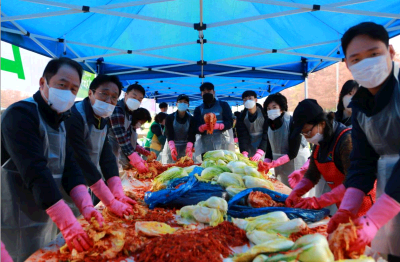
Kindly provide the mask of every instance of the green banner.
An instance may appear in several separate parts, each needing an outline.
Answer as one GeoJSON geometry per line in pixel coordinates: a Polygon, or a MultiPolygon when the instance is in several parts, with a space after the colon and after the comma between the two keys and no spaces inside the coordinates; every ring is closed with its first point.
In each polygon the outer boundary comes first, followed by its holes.
{"type": "Polygon", "coordinates": [[[18,46],[12,45],[12,50],[14,57],[14,61],[5,58],[1,58],[1,70],[7,71],[12,73],[16,73],[19,79],[21,79],[25,80],[25,76],[21,57],[20,51],[18,46]]]}
{"type": "Polygon", "coordinates": [[[95,74],[90,73],[86,71],[84,71],[84,73],[82,77],[81,85],[79,91],[77,95],[77,97],[82,98],[84,98],[88,96],[89,87],[91,83],[95,77],[95,74]]]}

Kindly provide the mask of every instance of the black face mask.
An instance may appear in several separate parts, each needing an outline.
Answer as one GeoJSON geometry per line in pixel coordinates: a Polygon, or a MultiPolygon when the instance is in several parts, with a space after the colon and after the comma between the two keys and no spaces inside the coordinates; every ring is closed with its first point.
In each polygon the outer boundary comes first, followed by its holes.
{"type": "Polygon", "coordinates": [[[214,95],[211,93],[207,93],[203,95],[203,102],[206,104],[211,104],[214,100],[214,95]]]}

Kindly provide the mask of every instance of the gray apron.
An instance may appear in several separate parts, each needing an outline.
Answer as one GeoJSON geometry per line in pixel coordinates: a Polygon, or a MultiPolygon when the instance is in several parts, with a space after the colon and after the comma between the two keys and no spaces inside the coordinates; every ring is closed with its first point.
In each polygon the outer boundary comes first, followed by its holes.
{"type": "Polygon", "coordinates": [[[249,112],[247,110],[247,113],[244,119],[244,123],[246,126],[251,138],[251,144],[249,148],[248,156],[250,157],[254,156],[262,140],[263,133],[264,117],[260,108],[258,106],[257,108],[257,117],[255,121],[251,123],[248,117],[249,112]]]}
{"type": "MultiPolygon", "coordinates": [[[[129,160],[123,153],[114,133],[110,124],[108,135],[109,142],[112,148],[112,150],[115,156],[117,161],[117,165],[121,168],[126,168],[130,166],[129,161],[129,160]]],[[[124,113],[125,117],[124,125],[126,132],[129,132],[129,128],[131,128],[131,132],[132,132],[131,121],[132,123],[131,119],[130,114],[125,112],[125,103],[123,99],[118,102],[118,106],[121,107],[124,113]]],[[[133,133],[131,133],[131,143],[133,139],[132,137],[133,133]]],[[[134,139],[135,141],[135,145],[136,143],[136,139],[134,139]]]]}
{"type": "MultiPolygon", "coordinates": [[[[174,128],[174,140],[176,149],[178,154],[177,159],[181,159],[180,158],[185,156],[186,154],[186,148],[188,141],[188,135],[190,123],[192,116],[188,114],[188,118],[185,124],[181,124],[175,119],[178,117],[178,113],[176,111],[174,114],[173,130],[174,128]]],[[[171,151],[166,141],[165,147],[167,151],[167,154],[168,158],[167,163],[175,163],[172,158],[171,151]]]]}
{"type": "MultiPolygon", "coordinates": [[[[383,110],[374,116],[368,117],[364,114],[357,114],[357,119],[370,144],[380,156],[377,165],[377,187],[376,196],[377,198],[383,194],[387,182],[391,176],[394,165],[399,161],[400,139],[400,97],[399,74],[399,65],[394,62],[394,73],[396,81],[393,93],[391,99],[383,110]]],[[[379,230],[373,241],[371,246],[373,250],[383,254],[388,254],[400,256],[400,213],[379,230]]]]}
{"type": "MultiPolygon", "coordinates": [[[[223,132],[219,130],[214,130],[212,134],[202,134],[199,143],[200,152],[203,153],[214,150],[227,150],[231,149],[230,147],[231,137],[227,129],[223,132]]],[[[222,108],[220,104],[219,100],[216,100],[214,106],[210,108],[205,108],[203,103],[200,107],[202,117],[203,116],[208,113],[214,113],[217,119],[217,123],[223,123],[222,108]]]]}
{"type": "MultiPolygon", "coordinates": [[[[11,159],[8,159],[2,167],[1,174],[1,231],[2,241],[7,247],[7,249],[14,262],[18,262],[26,260],[30,255],[54,239],[57,235],[58,229],[51,219],[43,209],[36,204],[31,190],[26,187],[15,165],[11,159]]],[[[64,169],[66,146],[66,132],[64,123],[61,123],[59,130],[52,129],[42,118],[37,105],[33,98],[29,98],[23,101],[35,103],[40,122],[39,131],[42,138],[43,138],[44,154],[47,158],[47,166],[50,170],[56,183],[60,190],[66,203],[73,209],[75,215],[79,214],[79,212],[61,185],[61,181],[64,169]]]]}
{"type": "MultiPolygon", "coordinates": [[[[269,127],[268,130],[268,137],[271,147],[273,154],[273,161],[289,153],[289,146],[290,124],[291,118],[289,114],[285,112],[283,118],[283,124],[279,129],[273,130],[269,127]]],[[[275,170],[275,175],[279,181],[286,185],[290,187],[288,180],[288,177],[292,172],[301,168],[307,160],[310,155],[310,152],[306,146],[308,144],[303,136],[298,154],[296,158],[283,165],[274,168],[275,170]]]]}

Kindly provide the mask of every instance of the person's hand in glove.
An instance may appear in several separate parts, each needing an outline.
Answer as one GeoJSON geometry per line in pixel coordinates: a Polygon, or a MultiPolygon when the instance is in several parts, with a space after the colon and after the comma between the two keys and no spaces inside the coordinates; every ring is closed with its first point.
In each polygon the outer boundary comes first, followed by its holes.
{"type": "Polygon", "coordinates": [[[91,222],[91,218],[94,217],[98,222],[101,228],[104,221],[104,219],[100,213],[100,212],[95,209],[90,195],[87,190],[86,186],[81,184],[73,188],[70,192],[70,196],[82,215],[85,219],[86,221],[91,222]]]}
{"type": "Polygon", "coordinates": [[[130,160],[130,164],[137,169],[138,172],[142,174],[150,172],[147,166],[145,161],[136,153],[136,152],[132,154],[127,158],[130,160]]]}
{"type": "Polygon", "coordinates": [[[300,201],[294,206],[295,208],[310,209],[321,209],[323,208],[339,202],[343,199],[346,190],[345,186],[342,184],[328,192],[322,195],[318,198],[315,197],[305,198],[300,201]]]}
{"type": "Polygon", "coordinates": [[[248,152],[247,151],[243,151],[241,154],[245,157],[248,158],[248,152]]]}
{"type": "Polygon", "coordinates": [[[264,162],[264,163],[268,168],[269,169],[277,167],[287,163],[291,160],[290,159],[288,155],[285,155],[277,159],[272,161],[269,163],[265,161],[264,162]]]}
{"type": "Polygon", "coordinates": [[[176,149],[175,144],[173,140],[172,140],[168,142],[171,152],[172,159],[175,161],[177,161],[178,154],[176,149]]]}
{"type": "Polygon", "coordinates": [[[362,228],[357,229],[357,240],[350,244],[349,252],[361,250],[373,240],[378,230],[396,216],[400,211],[400,203],[399,203],[388,195],[384,193],[367,212],[366,215],[356,219],[354,222],[356,226],[362,226],[362,228]]]}
{"type": "Polygon", "coordinates": [[[117,200],[118,200],[123,203],[133,205],[137,204],[138,203],[134,200],[126,196],[123,190],[122,183],[120,177],[116,176],[115,176],[113,177],[112,177],[107,180],[107,184],[111,192],[117,200]]]}
{"type": "Polygon", "coordinates": [[[138,145],[136,145],[136,152],[140,154],[145,156],[149,156],[150,155],[150,151],[148,151],[142,147],[138,145]]]}
{"type": "Polygon", "coordinates": [[[270,168],[269,169],[269,164],[272,162],[271,159],[267,158],[265,158],[264,161],[259,161],[258,164],[258,170],[259,172],[263,172],[268,173],[270,168]]]}
{"type": "Polygon", "coordinates": [[[5,262],[13,262],[13,261],[8,252],[6,249],[6,248],[3,242],[1,242],[1,259],[0,261],[5,262]]]}
{"type": "Polygon", "coordinates": [[[301,199],[301,197],[314,187],[314,183],[310,180],[306,178],[303,178],[299,183],[293,190],[288,197],[285,202],[285,205],[288,207],[292,207],[296,205],[301,199]]]}
{"type": "Polygon", "coordinates": [[[194,157],[193,156],[193,144],[192,142],[188,142],[187,144],[185,153],[187,157],[188,156],[190,158],[194,157]]]}
{"type": "Polygon", "coordinates": [[[79,252],[88,251],[93,244],[91,240],[86,233],[82,228],[80,224],[75,217],[73,213],[66,203],[62,199],[55,204],[46,210],[47,213],[60,230],[71,252],[74,249],[79,252]]]}
{"type": "Polygon", "coordinates": [[[308,169],[310,161],[311,160],[307,160],[303,166],[298,170],[294,171],[293,173],[288,176],[288,181],[291,188],[295,188],[297,184],[301,181],[304,176],[304,175],[308,169]]]}
{"type": "Polygon", "coordinates": [[[108,209],[115,214],[120,217],[124,217],[122,216],[127,215],[133,214],[133,210],[132,207],[116,199],[114,195],[110,191],[109,187],[107,187],[102,179],[100,179],[100,180],[91,186],[90,187],[90,188],[93,192],[103,203],[108,209]]]}
{"type": "Polygon", "coordinates": [[[238,137],[234,138],[234,143],[238,143],[238,138],[236,138],[238,137]]]}
{"type": "Polygon", "coordinates": [[[363,201],[365,194],[364,192],[358,189],[350,187],[346,191],[338,211],[336,213],[330,220],[328,224],[327,233],[330,234],[342,223],[348,223],[350,218],[354,220],[363,201]]]}
{"type": "Polygon", "coordinates": [[[256,161],[256,162],[260,160],[265,153],[263,150],[259,149],[258,149],[253,157],[250,158],[251,161],[256,161]]]}
{"type": "Polygon", "coordinates": [[[203,124],[199,126],[199,132],[202,133],[209,129],[209,124],[203,124]]]}
{"type": "Polygon", "coordinates": [[[214,130],[223,130],[224,128],[224,124],[222,123],[216,123],[214,126],[214,130]]]}

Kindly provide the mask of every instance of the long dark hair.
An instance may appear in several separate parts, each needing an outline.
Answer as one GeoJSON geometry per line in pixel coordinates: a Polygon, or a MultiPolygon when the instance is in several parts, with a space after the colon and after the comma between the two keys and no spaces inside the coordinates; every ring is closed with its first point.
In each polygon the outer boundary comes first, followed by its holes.
{"type": "Polygon", "coordinates": [[[358,89],[359,88],[359,84],[354,80],[348,80],[343,86],[340,93],[337,108],[337,119],[341,120],[343,117],[343,111],[345,110],[343,102],[343,97],[347,95],[353,91],[354,89],[358,89]]]}
{"type": "Polygon", "coordinates": [[[326,123],[325,127],[323,131],[324,141],[329,141],[334,132],[333,127],[333,121],[335,118],[335,114],[332,112],[327,113],[323,112],[322,112],[309,122],[307,122],[307,124],[314,125],[324,122],[326,123]]]}
{"type": "Polygon", "coordinates": [[[164,119],[167,119],[165,118],[169,115],[163,112],[161,112],[157,114],[154,119],[155,121],[156,122],[160,124],[161,124],[164,119]]]}

